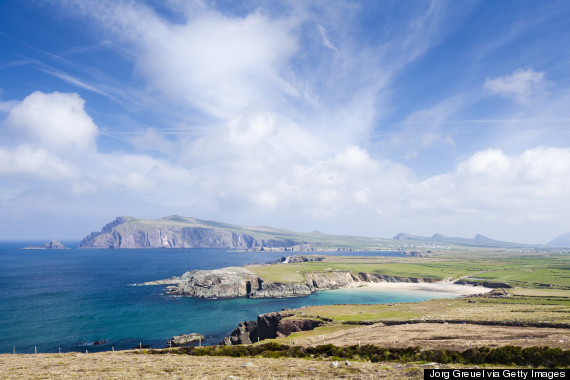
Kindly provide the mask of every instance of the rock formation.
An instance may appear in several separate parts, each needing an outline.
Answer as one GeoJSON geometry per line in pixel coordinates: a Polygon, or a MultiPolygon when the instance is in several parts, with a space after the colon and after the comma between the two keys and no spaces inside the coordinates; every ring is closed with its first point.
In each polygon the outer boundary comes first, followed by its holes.
{"type": "Polygon", "coordinates": [[[69,249],[69,248],[65,246],[60,242],[56,239],[50,242],[45,244],[41,246],[30,246],[22,248],[23,249],[69,249]]]}
{"type": "Polygon", "coordinates": [[[289,318],[294,314],[283,312],[275,312],[258,315],[257,321],[244,321],[239,324],[237,328],[233,331],[229,337],[225,337],[222,343],[226,345],[249,344],[262,340],[289,336],[292,332],[312,330],[317,327],[323,325],[323,321],[316,319],[295,319],[289,318]]]}
{"type": "Polygon", "coordinates": [[[172,337],[172,339],[166,343],[169,347],[183,346],[187,345],[194,342],[196,342],[202,341],[206,338],[202,335],[197,333],[190,333],[172,337]]]}
{"type": "Polygon", "coordinates": [[[313,256],[294,255],[292,256],[286,256],[282,257],[275,262],[286,264],[293,263],[313,262],[316,262],[323,261],[325,257],[313,256]]]}

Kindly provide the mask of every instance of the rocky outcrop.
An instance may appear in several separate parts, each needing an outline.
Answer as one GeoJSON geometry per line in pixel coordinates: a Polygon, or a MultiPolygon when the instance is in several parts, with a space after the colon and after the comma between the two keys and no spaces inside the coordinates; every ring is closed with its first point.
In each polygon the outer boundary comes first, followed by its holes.
{"type": "Polygon", "coordinates": [[[52,241],[41,246],[30,246],[22,248],[23,249],[69,249],[69,248],[65,246],[60,242],[56,239],[52,241]]]}
{"type": "Polygon", "coordinates": [[[481,286],[487,288],[512,288],[509,284],[502,282],[479,281],[469,280],[458,280],[454,282],[454,284],[465,285],[470,285],[481,286]]]}
{"type": "MultiPolygon", "coordinates": [[[[233,267],[229,267],[217,270],[198,270],[187,272],[180,277],[174,277],[170,279],[158,281],[162,284],[173,284],[167,288],[166,294],[173,295],[190,296],[200,298],[230,298],[244,296],[248,296],[252,293],[253,289],[259,287],[260,277],[245,268],[233,267]]],[[[151,282],[144,285],[153,285],[158,282],[151,282]]]]}
{"type": "Polygon", "coordinates": [[[202,341],[206,338],[202,335],[197,333],[190,333],[172,337],[172,339],[171,340],[167,342],[167,345],[171,347],[183,346],[196,342],[202,341]]]}
{"type": "Polygon", "coordinates": [[[283,312],[266,313],[258,316],[256,321],[242,321],[229,337],[225,337],[222,343],[226,345],[249,344],[262,340],[288,336],[292,333],[298,331],[303,331],[312,330],[317,327],[323,325],[323,321],[316,319],[300,319],[290,318],[294,314],[283,312]]]}
{"type": "Polygon", "coordinates": [[[375,274],[360,272],[357,277],[360,282],[367,282],[380,283],[384,282],[403,283],[429,283],[438,282],[438,280],[433,279],[421,278],[394,276],[375,274]]]}
{"type": "Polygon", "coordinates": [[[286,256],[282,257],[275,262],[286,264],[293,263],[315,262],[323,261],[325,257],[313,256],[294,255],[292,256],[286,256]]]}
{"type": "Polygon", "coordinates": [[[229,298],[246,296],[252,298],[280,298],[305,296],[319,290],[339,289],[345,287],[374,282],[410,282],[414,283],[425,282],[435,282],[435,280],[373,274],[360,272],[357,276],[353,276],[349,271],[331,271],[309,272],[304,273],[305,281],[297,283],[267,282],[259,276],[246,268],[238,267],[229,267],[216,270],[197,270],[185,273],[179,277],[172,277],[168,279],[148,282],[139,285],[171,285],[166,288],[166,295],[189,296],[200,298],[229,298]]]}
{"type": "Polygon", "coordinates": [[[299,243],[286,239],[258,239],[247,234],[233,231],[228,228],[204,226],[199,224],[195,226],[182,223],[173,217],[162,219],[158,221],[137,220],[131,217],[120,217],[105,225],[100,232],[93,232],[81,241],[79,248],[210,248],[217,248],[255,250],[261,250],[265,247],[269,248],[294,246],[299,243]]]}

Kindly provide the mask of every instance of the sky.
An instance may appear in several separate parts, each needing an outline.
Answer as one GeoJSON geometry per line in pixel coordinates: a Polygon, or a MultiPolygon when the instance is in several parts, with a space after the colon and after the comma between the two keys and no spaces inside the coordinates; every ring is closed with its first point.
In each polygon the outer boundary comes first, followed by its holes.
{"type": "Polygon", "coordinates": [[[37,239],[80,239],[120,215],[154,219],[174,214],[249,226],[265,225],[302,232],[311,231],[390,238],[401,232],[424,236],[440,233],[449,236],[472,237],[479,233],[498,240],[544,244],[570,229],[570,1],[483,0],[321,1],[50,0],[40,1],[0,1],[0,240],[37,239]]]}

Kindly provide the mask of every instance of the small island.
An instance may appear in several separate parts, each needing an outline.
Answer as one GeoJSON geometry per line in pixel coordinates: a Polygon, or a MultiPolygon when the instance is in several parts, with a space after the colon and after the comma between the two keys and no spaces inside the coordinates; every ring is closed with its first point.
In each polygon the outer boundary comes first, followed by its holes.
{"type": "Polygon", "coordinates": [[[30,246],[24,247],[21,249],[69,249],[69,248],[65,246],[60,242],[56,239],[52,240],[52,241],[45,244],[41,246],[30,246]]]}

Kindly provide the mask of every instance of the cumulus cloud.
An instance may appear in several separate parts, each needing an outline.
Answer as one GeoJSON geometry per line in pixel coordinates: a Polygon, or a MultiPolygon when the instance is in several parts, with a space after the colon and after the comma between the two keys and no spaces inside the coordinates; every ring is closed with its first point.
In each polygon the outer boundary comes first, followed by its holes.
{"type": "Polygon", "coordinates": [[[20,177],[39,178],[51,180],[71,179],[79,177],[80,169],[72,163],[66,162],[57,156],[43,149],[33,148],[27,145],[22,145],[13,149],[0,147],[0,177],[20,177]]]}
{"type": "Polygon", "coordinates": [[[83,153],[95,150],[95,140],[98,134],[98,129],[89,115],[84,110],[84,101],[78,94],[53,92],[48,94],[38,91],[29,95],[21,102],[11,108],[5,122],[7,127],[13,131],[25,142],[55,152],[59,155],[67,155],[71,153],[83,153]]]}
{"type": "Polygon", "coordinates": [[[436,213],[445,210],[456,219],[461,215],[469,215],[472,219],[481,221],[488,217],[495,219],[506,218],[511,221],[513,217],[520,223],[531,221],[546,212],[550,215],[561,215],[570,211],[570,207],[565,199],[570,192],[570,148],[539,147],[529,149],[518,155],[510,156],[497,149],[490,149],[478,152],[458,164],[456,171],[431,177],[419,184],[422,202],[421,207],[436,213]]]}
{"type": "Polygon", "coordinates": [[[148,81],[149,85],[169,96],[171,100],[195,107],[217,117],[231,117],[255,103],[263,105],[283,96],[296,96],[295,90],[284,77],[281,70],[297,49],[297,41],[292,31],[296,25],[295,20],[271,18],[259,10],[242,17],[230,17],[205,7],[193,8],[183,23],[172,23],[156,14],[153,10],[141,4],[136,5],[126,2],[108,2],[85,4],[75,2],[74,6],[82,12],[98,19],[109,30],[136,50],[136,70],[148,81]]]}
{"type": "Polygon", "coordinates": [[[166,138],[163,134],[159,133],[156,129],[150,128],[141,134],[132,136],[128,140],[133,147],[138,151],[144,151],[159,152],[165,154],[172,154],[176,149],[176,143],[166,138]]]}
{"type": "Polygon", "coordinates": [[[551,82],[546,79],[545,72],[537,72],[532,69],[517,69],[512,74],[494,78],[488,78],[485,80],[484,87],[490,94],[495,94],[510,98],[519,103],[527,103],[542,94],[551,82]]]}

